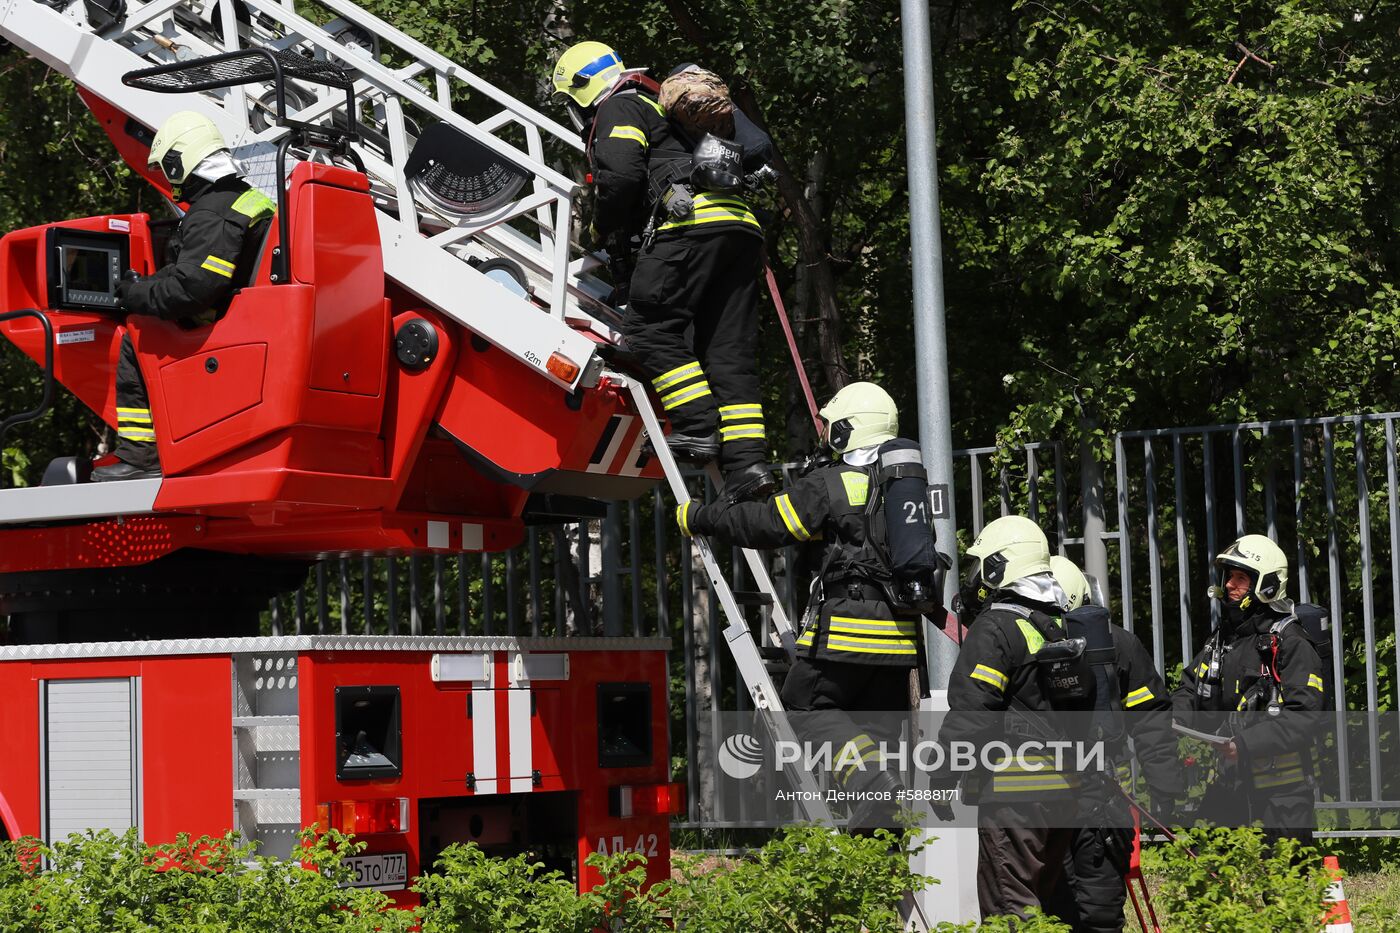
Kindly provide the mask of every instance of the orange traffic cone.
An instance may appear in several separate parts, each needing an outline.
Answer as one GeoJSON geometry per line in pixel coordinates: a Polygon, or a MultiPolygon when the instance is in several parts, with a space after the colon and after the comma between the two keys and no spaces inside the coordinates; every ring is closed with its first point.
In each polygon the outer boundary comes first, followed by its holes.
{"type": "Polygon", "coordinates": [[[1324,896],[1324,904],[1326,909],[1324,933],[1354,933],[1349,907],[1342,883],[1343,874],[1336,856],[1324,856],[1324,866],[1332,880],[1324,896]]]}

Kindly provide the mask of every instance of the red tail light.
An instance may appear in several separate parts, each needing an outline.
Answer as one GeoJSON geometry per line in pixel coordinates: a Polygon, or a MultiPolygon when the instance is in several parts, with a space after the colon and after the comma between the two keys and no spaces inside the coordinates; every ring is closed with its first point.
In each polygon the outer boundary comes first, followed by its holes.
{"type": "Polygon", "coordinates": [[[623,786],[609,788],[609,814],[613,817],[623,818],[635,816],[672,816],[684,814],[686,810],[686,785],[678,783],[623,786]]]}
{"type": "Polygon", "coordinates": [[[373,800],[340,800],[318,805],[317,812],[318,829],[335,829],[347,834],[362,835],[389,833],[403,833],[409,831],[408,798],[388,798],[373,800]]]}

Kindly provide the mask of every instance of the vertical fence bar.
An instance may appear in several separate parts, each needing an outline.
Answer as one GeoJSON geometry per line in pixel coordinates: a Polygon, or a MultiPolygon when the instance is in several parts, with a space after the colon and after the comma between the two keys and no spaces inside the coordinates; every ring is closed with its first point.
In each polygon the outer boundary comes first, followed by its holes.
{"type": "MultiPolygon", "coordinates": [[[[1213,563],[1218,550],[1217,546],[1216,529],[1213,436],[1209,431],[1202,434],[1203,452],[1203,486],[1206,547],[1202,558],[1208,579],[1212,578],[1214,570],[1213,563]]],[[[1220,608],[1218,600],[1210,599],[1210,605],[1212,629],[1220,624],[1220,608]]]]}
{"type": "Polygon", "coordinates": [[[1270,442],[1270,426],[1266,424],[1263,429],[1263,448],[1266,460],[1264,484],[1265,521],[1268,537],[1277,543],[1278,539],[1276,500],[1276,472],[1273,453],[1273,446],[1270,442]]]}
{"type": "Polygon", "coordinates": [[[589,554],[591,535],[590,528],[591,522],[582,519],[578,524],[578,588],[579,594],[577,628],[576,633],[580,635],[592,635],[592,607],[590,595],[590,563],[589,554]]]}
{"type": "Polygon", "coordinates": [[[1011,491],[1008,470],[1004,467],[998,468],[999,494],[1000,514],[1003,518],[1011,513],[1011,491]]]}
{"type": "Polygon", "coordinates": [[[1128,490],[1126,450],[1122,436],[1115,436],[1115,471],[1117,491],[1119,552],[1120,550],[1120,594],[1122,625],[1128,631],[1133,631],[1131,552],[1128,518],[1128,490]]]}
{"type": "Polygon", "coordinates": [[[374,634],[374,605],[373,588],[374,560],[368,556],[364,556],[361,561],[362,567],[362,596],[364,607],[364,635],[374,634]]]}
{"type": "Polygon", "coordinates": [[[669,611],[670,605],[665,523],[667,515],[659,490],[653,493],[653,517],[655,576],[656,622],[656,635],[671,636],[672,630],[669,611]]]}
{"type": "Polygon", "coordinates": [[[554,577],[555,581],[554,594],[556,636],[562,637],[569,634],[566,591],[567,579],[563,569],[570,564],[567,543],[567,529],[561,525],[552,532],[554,563],[554,577]]]}
{"type": "MultiPolygon", "coordinates": [[[[1327,513],[1327,525],[1330,610],[1332,619],[1342,619],[1342,575],[1340,557],[1340,547],[1336,508],[1335,463],[1335,441],[1333,423],[1326,420],[1323,424],[1324,446],[1324,494],[1327,513]]],[[[1351,801],[1349,766],[1349,744],[1344,718],[1339,715],[1337,734],[1339,789],[1340,800],[1351,801]]],[[[1334,625],[1332,629],[1334,683],[1336,687],[1336,709],[1339,714],[1345,709],[1345,693],[1341,625],[1334,625]]]]}
{"type": "Polygon", "coordinates": [[[1158,670],[1165,670],[1165,653],[1163,624],[1161,616],[1161,558],[1157,509],[1155,448],[1152,439],[1144,438],[1144,469],[1150,597],[1154,662],[1158,670]]]}
{"type": "Polygon", "coordinates": [[[444,590],[445,560],[442,554],[434,554],[432,560],[434,617],[434,633],[441,636],[446,634],[446,602],[444,590]]]}
{"type": "Polygon", "coordinates": [[[1183,668],[1189,664],[1194,655],[1194,644],[1191,615],[1190,567],[1186,513],[1184,446],[1182,436],[1178,433],[1172,433],[1175,506],[1175,521],[1179,598],[1179,619],[1183,668]]]}
{"type": "Polygon", "coordinates": [[[295,601],[295,630],[298,635],[303,634],[306,629],[306,596],[305,585],[304,583],[296,590],[295,601]]]}
{"type": "Polygon", "coordinates": [[[984,497],[980,458],[978,454],[972,452],[969,457],[973,523],[972,534],[973,540],[979,535],[985,523],[984,506],[984,497]]]}
{"type": "Polygon", "coordinates": [[[642,547],[640,504],[635,498],[629,503],[628,514],[629,538],[628,548],[630,572],[631,593],[632,635],[640,638],[643,634],[643,587],[641,560],[640,556],[642,547]]]}
{"type": "Polygon", "coordinates": [[[420,560],[414,555],[410,555],[408,559],[409,579],[409,599],[410,635],[423,635],[423,622],[421,614],[421,593],[420,560]]]}
{"type": "Polygon", "coordinates": [[[279,601],[279,597],[274,597],[270,605],[270,618],[271,634],[274,636],[283,636],[281,615],[279,601]]]}
{"type": "Polygon", "coordinates": [[[1026,516],[1038,525],[1041,525],[1039,514],[1039,499],[1038,490],[1039,468],[1038,458],[1036,449],[1028,444],[1025,450],[1027,463],[1027,509],[1026,516]]]}
{"type": "Polygon", "coordinates": [[[609,503],[601,529],[601,564],[599,568],[603,605],[603,632],[607,637],[623,635],[623,625],[621,617],[622,597],[620,576],[622,564],[620,539],[621,529],[621,509],[616,501],[609,503]]]}
{"type": "Polygon", "coordinates": [[[326,634],[329,628],[329,609],[328,576],[325,559],[317,562],[317,634],[326,634]]]}
{"type": "MultiPolygon", "coordinates": [[[[1362,591],[1363,625],[1367,706],[1368,742],[1369,746],[1370,800],[1381,800],[1381,794],[1379,718],[1375,714],[1379,711],[1372,564],[1368,464],[1364,421],[1356,417],[1354,425],[1358,519],[1361,566],[1360,580],[1362,591]]],[[[1339,683],[1337,692],[1338,710],[1346,710],[1346,701],[1339,683]]],[[[1338,640],[1340,625],[1333,625],[1334,650],[1338,640]]]]}
{"type": "Polygon", "coordinates": [[[505,553],[505,566],[507,633],[511,636],[519,636],[519,621],[520,609],[518,604],[519,600],[517,557],[517,550],[513,549],[505,553]]]}
{"type": "Polygon", "coordinates": [[[464,553],[456,556],[458,603],[458,626],[459,634],[464,636],[468,634],[470,615],[470,594],[467,557],[464,553]]]}
{"type": "Polygon", "coordinates": [[[481,568],[481,574],[482,610],[481,615],[482,635],[495,635],[494,562],[490,553],[482,553],[480,560],[481,568]]]}
{"type": "Polygon", "coordinates": [[[387,628],[389,634],[398,635],[400,631],[398,600],[398,560],[394,557],[390,557],[387,562],[386,598],[387,628]]]}
{"type": "MultiPolygon", "coordinates": [[[[1397,451],[1394,419],[1388,417],[1385,421],[1385,434],[1391,573],[1393,627],[1396,637],[1396,670],[1400,672],[1400,503],[1397,499],[1397,451]]],[[[1397,679],[1396,708],[1400,708],[1400,678],[1397,679]]],[[[1340,625],[1339,620],[1332,620],[1333,625],[1340,625]]]]}
{"type": "Polygon", "coordinates": [[[350,588],[349,559],[343,556],[339,561],[339,576],[340,586],[339,601],[341,634],[349,635],[350,598],[350,588]]]}
{"type": "Polygon", "coordinates": [[[698,725],[700,714],[698,703],[698,690],[693,615],[692,565],[691,540],[681,535],[679,576],[680,580],[680,622],[684,655],[685,697],[685,717],[687,760],[686,764],[689,816],[692,821],[697,820],[699,801],[699,772],[698,725]]]}
{"type": "Polygon", "coordinates": [[[1295,424],[1293,428],[1294,515],[1295,523],[1295,535],[1298,558],[1299,597],[1302,602],[1307,603],[1311,602],[1307,550],[1305,544],[1305,511],[1303,491],[1304,483],[1303,435],[1301,425],[1295,424]]]}
{"type": "Polygon", "coordinates": [[[1064,540],[1070,536],[1069,531],[1067,493],[1067,485],[1065,479],[1063,451],[1062,446],[1058,441],[1053,445],[1056,504],[1056,517],[1059,534],[1059,552],[1062,556],[1065,551],[1064,540]]]}
{"type": "Polygon", "coordinates": [[[1244,475],[1242,431],[1237,427],[1232,431],[1232,450],[1236,529],[1236,537],[1242,537],[1246,532],[1246,496],[1244,475]]]}

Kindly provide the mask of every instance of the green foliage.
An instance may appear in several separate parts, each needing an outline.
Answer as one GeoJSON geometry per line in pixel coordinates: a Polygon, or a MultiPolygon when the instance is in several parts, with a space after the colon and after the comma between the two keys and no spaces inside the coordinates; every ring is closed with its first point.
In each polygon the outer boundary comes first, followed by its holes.
{"type": "Polygon", "coordinates": [[[704,862],[685,861],[680,864],[680,879],[666,900],[677,922],[693,933],[726,933],[733,930],[822,931],[900,931],[898,906],[907,891],[921,889],[929,880],[911,874],[902,843],[909,842],[882,831],[868,837],[852,837],[815,826],[800,826],[783,831],[746,860],[720,869],[704,862]]]}
{"type": "Polygon", "coordinates": [[[1329,882],[1316,851],[1288,838],[1270,843],[1262,832],[1251,828],[1182,830],[1177,842],[1144,851],[1144,871],[1159,880],[1155,900],[1169,933],[1216,931],[1235,933],[1269,933],[1280,930],[1307,930],[1319,926],[1323,895],[1329,882]]]}
{"type": "Polygon", "coordinates": [[[340,887],[353,875],[342,859],[360,848],[336,832],[316,839],[308,835],[297,862],[254,857],[252,845],[241,844],[233,837],[192,839],[186,836],[169,845],[142,845],[133,830],[120,837],[102,830],[45,847],[32,839],[0,844],[0,929],[15,933],[96,930],[147,933],[177,929],[194,933],[269,933],[291,930],[316,930],[343,933],[401,933],[412,927],[413,914],[392,909],[388,897],[377,892],[340,887]]]}

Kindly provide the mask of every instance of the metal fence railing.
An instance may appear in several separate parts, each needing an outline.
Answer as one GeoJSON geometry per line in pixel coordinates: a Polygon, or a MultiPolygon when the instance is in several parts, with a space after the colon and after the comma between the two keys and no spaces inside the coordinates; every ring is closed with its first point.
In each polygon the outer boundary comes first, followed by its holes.
{"type": "MultiPolygon", "coordinates": [[[[1113,460],[1081,476],[1082,456],[1057,442],[1030,443],[1014,449],[983,447],[955,452],[954,489],[960,552],[992,517],[1014,513],[1032,516],[1047,531],[1053,549],[1098,570],[1120,622],[1141,637],[1167,676],[1196,651],[1215,623],[1215,607],[1205,594],[1214,555],[1240,533],[1268,533],[1294,558],[1292,595],[1327,607],[1332,619],[1337,712],[1400,710],[1400,637],[1400,490],[1397,486],[1396,423],[1400,413],[1381,414],[1124,432],[1113,438],[1113,460]],[[1116,527],[1106,527],[1100,504],[1115,513],[1116,527]]],[[[693,802],[714,765],[702,760],[696,730],[701,717],[722,709],[744,709],[748,699],[715,632],[718,610],[688,543],[674,528],[669,499],[658,489],[636,501],[611,505],[604,518],[574,525],[531,528],[522,547],[502,554],[384,558],[330,558],[319,563],[302,589],[276,602],[270,614],[272,630],[541,635],[666,635],[674,640],[673,753],[686,761],[693,802]]],[[[1400,762],[1374,718],[1363,728],[1341,729],[1323,786],[1326,808],[1400,809],[1400,762]]],[[[799,548],[772,551],[771,574],[791,618],[799,617],[814,564],[799,548]]],[[[753,589],[741,560],[730,559],[731,583],[738,592],[753,589]]],[[[742,814],[731,814],[685,825],[708,829],[742,824],[742,814]]],[[[760,637],[767,635],[767,611],[756,607],[751,622],[760,637]]],[[[716,491],[698,474],[691,488],[712,500],[716,491]]]]}

